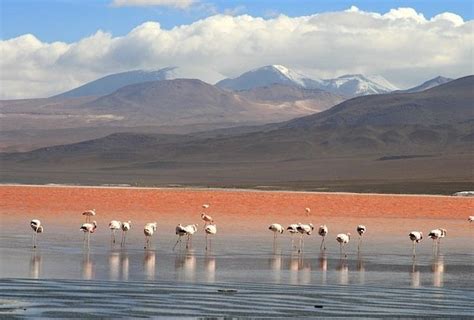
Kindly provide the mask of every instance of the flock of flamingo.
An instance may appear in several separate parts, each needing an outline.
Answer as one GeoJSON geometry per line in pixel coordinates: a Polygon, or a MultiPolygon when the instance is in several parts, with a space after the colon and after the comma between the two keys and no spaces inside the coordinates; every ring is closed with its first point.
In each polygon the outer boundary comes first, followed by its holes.
{"type": "MultiPolygon", "coordinates": [[[[311,235],[315,228],[312,224],[295,223],[288,226],[286,230],[291,236],[291,245],[293,249],[297,249],[293,239],[296,234],[300,234],[298,253],[302,253],[304,246],[304,235],[311,235]]],[[[176,246],[182,242],[182,238],[186,236],[186,249],[192,244],[192,237],[198,230],[198,224],[191,224],[187,225],[177,224],[175,231],[178,238],[173,248],[174,251],[176,246]]],[[[91,217],[96,215],[95,209],[82,212],[86,220],[79,229],[84,232],[84,246],[90,248],[90,236],[97,228],[97,221],[91,221],[91,217]]],[[[116,244],[116,231],[122,230],[121,246],[125,245],[127,232],[131,229],[132,221],[121,222],[117,220],[113,220],[108,224],[111,231],[111,240],[112,244],[116,244]]],[[[208,237],[217,234],[217,227],[212,217],[205,213],[201,213],[201,218],[204,222],[204,231],[206,235],[206,240],[205,251],[211,248],[211,238],[208,237]]],[[[433,250],[439,249],[440,240],[448,235],[445,228],[439,228],[430,231],[427,236],[433,240],[433,250]]],[[[157,228],[157,222],[149,222],[144,225],[145,244],[144,249],[150,248],[151,243],[151,239],[157,228]]],[[[339,244],[340,248],[340,254],[347,257],[346,246],[350,241],[351,237],[351,233],[341,233],[336,235],[336,240],[339,244]]],[[[44,227],[39,219],[32,219],[30,225],[33,230],[33,248],[37,248],[37,235],[44,232],[44,227]]],[[[413,231],[409,233],[409,237],[413,245],[413,256],[416,256],[416,244],[423,240],[423,233],[420,231],[413,231]]],[[[318,233],[322,238],[320,250],[326,250],[325,239],[329,232],[327,225],[320,225],[318,229],[318,233]]],[[[278,235],[283,233],[285,229],[280,223],[273,223],[267,228],[274,233],[274,246],[278,235]]],[[[359,225],[355,228],[359,236],[358,247],[359,252],[363,236],[367,230],[366,225],[359,225]]],[[[471,223],[474,222],[474,216],[469,216],[467,220],[471,223]]],[[[210,204],[203,204],[202,207],[205,210],[209,208],[210,204]]],[[[307,215],[311,212],[310,208],[304,208],[307,215]]]]}

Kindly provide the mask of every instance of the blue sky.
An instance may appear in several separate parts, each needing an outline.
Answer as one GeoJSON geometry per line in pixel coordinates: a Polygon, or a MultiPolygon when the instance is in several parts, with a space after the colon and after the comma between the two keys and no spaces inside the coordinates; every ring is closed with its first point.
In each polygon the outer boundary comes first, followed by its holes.
{"type": "Polygon", "coordinates": [[[466,20],[471,20],[473,16],[473,0],[455,0],[443,1],[429,0],[407,1],[389,1],[373,0],[357,1],[335,0],[320,1],[310,0],[265,0],[255,1],[219,0],[202,0],[198,3],[184,10],[164,7],[111,7],[111,0],[1,0],[1,38],[5,40],[29,33],[46,42],[58,41],[73,42],[92,34],[100,29],[111,33],[115,36],[125,35],[133,28],[146,21],[157,21],[166,29],[179,25],[190,23],[217,13],[233,12],[235,14],[249,14],[253,16],[269,17],[275,14],[281,13],[292,17],[330,11],[338,11],[346,9],[353,5],[362,10],[383,13],[388,12],[391,8],[406,7],[411,7],[424,14],[428,18],[445,11],[451,12],[461,16],[466,20]]]}

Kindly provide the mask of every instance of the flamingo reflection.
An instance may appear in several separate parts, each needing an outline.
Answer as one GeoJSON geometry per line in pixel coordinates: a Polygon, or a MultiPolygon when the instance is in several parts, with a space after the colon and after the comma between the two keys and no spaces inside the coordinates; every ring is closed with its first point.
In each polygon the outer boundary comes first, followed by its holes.
{"type": "Polygon", "coordinates": [[[41,271],[41,254],[35,251],[35,252],[32,253],[30,261],[30,278],[37,279],[40,277],[41,271]]]}
{"type": "Polygon", "coordinates": [[[144,257],[143,263],[145,278],[148,280],[153,280],[155,279],[155,275],[156,253],[153,251],[146,251],[144,257]]]}
{"type": "Polygon", "coordinates": [[[431,267],[433,274],[433,286],[438,287],[443,287],[444,273],[445,269],[444,262],[444,256],[442,255],[438,255],[433,258],[432,269],[431,267]]]}
{"type": "Polygon", "coordinates": [[[342,259],[341,257],[339,264],[336,269],[338,272],[339,279],[339,283],[342,285],[347,285],[349,282],[349,273],[347,259],[342,259]]]}
{"type": "Polygon", "coordinates": [[[215,256],[207,255],[206,255],[204,260],[205,268],[206,281],[209,283],[213,283],[215,282],[216,266],[216,260],[215,256]]]}
{"type": "Polygon", "coordinates": [[[177,253],[175,259],[175,268],[177,272],[177,276],[178,280],[192,281],[196,281],[196,258],[194,254],[194,250],[189,249],[182,253],[177,253]]]}
{"type": "Polygon", "coordinates": [[[274,281],[276,283],[280,283],[281,279],[282,259],[281,251],[278,252],[274,251],[273,254],[268,260],[269,265],[273,275],[274,281]]]}
{"type": "Polygon", "coordinates": [[[328,261],[327,256],[325,251],[321,251],[318,261],[319,261],[319,268],[322,272],[322,284],[326,284],[327,282],[327,275],[328,261]]]}
{"type": "Polygon", "coordinates": [[[120,256],[119,252],[110,252],[108,259],[109,265],[109,279],[112,280],[117,280],[119,279],[120,269],[120,256]]]}
{"type": "Polygon", "coordinates": [[[357,269],[359,276],[359,283],[361,284],[365,284],[365,270],[363,257],[359,250],[357,257],[357,269]]]}
{"type": "Polygon", "coordinates": [[[417,288],[420,287],[421,283],[420,274],[420,270],[419,272],[417,265],[416,258],[414,255],[413,259],[411,273],[410,272],[411,278],[411,285],[413,288],[417,288]]]}
{"type": "Polygon", "coordinates": [[[310,261],[306,261],[303,256],[304,255],[298,254],[292,254],[290,260],[289,266],[290,274],[290,284],[309,284],[311,281],[311,266],[310,261]]]}
{"type": "Polygon", "coordinates": [[[94,278],[94,267],[92,259],[91,259],[89,251],[88,250],[85,254],[84,252],[82,263],[82,278],[85,280],[90,280],[94,278]]]}

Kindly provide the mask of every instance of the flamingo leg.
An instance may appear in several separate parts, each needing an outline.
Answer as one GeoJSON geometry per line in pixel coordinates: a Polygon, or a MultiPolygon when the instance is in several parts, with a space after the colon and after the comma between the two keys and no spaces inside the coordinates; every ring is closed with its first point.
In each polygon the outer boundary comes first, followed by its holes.
{"type": "Polygon", "coordinates": [[[207,252],[208,248],[208,234],[206,233],[205,239],[206,243],[205,249],[207,252]]]}
{"type": "Polygon", "coordinates": [[[415,241],[413,241],[413,257],[417,256],[416,255],[416,248],[415,241]]]}
{"type": "Polygon", "coordinates": [[[340,255],[342,258],[342,243],[340,243],[340,255]]]}
{"type": "Polygon", "coordinates": [[[173,250],[174,251],[176,246],[177,246],[178,243],[182,244],[181,243],[181,236],[178,236],[178,240],[177,241],[173,247],[172,251],[173,250]]]}
{"type": "Polygon", "coordinates": [[[362,236],[359,236],[358,249],[359,252],[360,250],[360,248],[362,240],[362,236]]]}
{"type": "Polygon", "coordinates": [[[33,248],[36,248],[37,244],[37,234],[38,233],[34,232],[33,237],[33,248]]]}

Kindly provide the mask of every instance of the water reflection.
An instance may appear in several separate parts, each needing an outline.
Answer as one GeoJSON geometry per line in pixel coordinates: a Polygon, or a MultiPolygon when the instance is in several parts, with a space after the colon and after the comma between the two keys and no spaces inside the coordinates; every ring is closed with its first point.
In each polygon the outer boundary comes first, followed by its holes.
{"type": "Polygon", "coordinates": [[[108,259],[109,265],[109,279],[112,280],[117,280],[119,279],[120,269],[120,256],[119,252],[110,252],[108,259]]]}
{"type": "Polygon", "coordinates": [[[156,266],[155,268],[156,260],[156,255],[155,251],[147,250],[145,253],[143,263],[144,272],[146,280],[154,280],[155,278],[155,274],[156,266]]]}
{"type": "Polygon", "coordinates": [[[196,258],[194,254],[194,249],[186,249],[186,251],[177,253],[175,257],[175,263],[176,275],[178,280],[191,281],[195,282],[196,278],[196,258]]]}
{"type": "Polygon", "coordinates": [[[359,276],[359,284],[365,284],[365,271],[364,260],[362,255],[359,251],[357,258],[357,269],[359,276]]]}
{"type": "Polygon", "coordinates": [[[309,260],[305,260],[303,254],[292,254],[290,258],[289,264],[290,276],[290,284],[309,284],[311,281],[311,264],[309,260]]]}
{"type": "Polygon", "coordinates": [[[421,286],[421,282],[420,271],[419,271],[417,266],[416,257],[413,257],[412,267],[410,275],[411,275],[411,287],[415,288],[419,288],[421,286]]]}
{"type": "Polygon", "coordinates": [[[129,258],[127,253],[125,252],[121,252],[120,256],[121,260],[121,266],[122,276],[122,280],[128,280],[129,278],[129,258]]]}
{"type": "Polygon", "coordinates": [[[205,266],[205,271],[206,281],[210,283],[214,283],[215,282],[216,268],[216,260],[215,256],[207,254],[206,254],[204,262],[205,266]]]}
{"type": "Polygon", "coordinates": [[[82,267],[82,278],[85,280],[90,280],[94,278],[94,268],[92,259],[91,259],[89,251],[87,251],[87,252],[83,254],[82,267]]]}
{"type": "Polygon", "coordinates": [[[320,255],[318,259],[319,263],[319,270],[320,270],[322,275],[322,279],[321,280],[322,284],[326,284],[327,282],[327,275],[328,261],[326,253],[326,251],[321,251],[320,255]]]}
{"type": "Polygon", "coordinates": [[[442,255],[436,255],[433,259],[432,265],[433,279],[433,286],[437,287],[441,287],[443,286],[444,272],[445,271],[444,256],[442,255]]]}
{"type": "Polygon", "coordinates": [[[280,283],[281,281],[281,272],[283,259],[281,253],[282,252],[274,252],[272,256],[268,259],[268,263],[271,271],[272,271],[273,279],[275,283],[280,283]]]}
{"type": "Polygon", "coordinates": [[[128,280],[129,276],[129,258],[127,252],[123,251],[111,251],[108,258],[109,268],[109,280],[128,280]]]}
{"type": "Polygon", "coordinates": [[[349,282],[349,273],[347,259],[343,258],[341,258],[338,265],[336,269],[338,271],[339,283],[342,285],[347,285],[349,282]]]}
{"type": "Polygon", "coordinates": [[[42,258],[40,253],[35,250],[32,254],[30,260],[30,277],[34,279],[38,279],[40,277],[41,271],[41,260],[42,258]]]}

